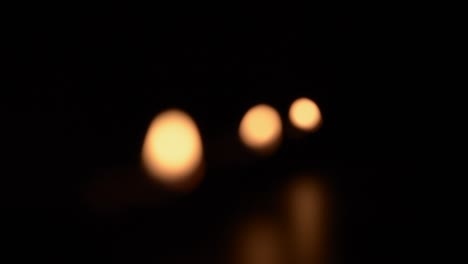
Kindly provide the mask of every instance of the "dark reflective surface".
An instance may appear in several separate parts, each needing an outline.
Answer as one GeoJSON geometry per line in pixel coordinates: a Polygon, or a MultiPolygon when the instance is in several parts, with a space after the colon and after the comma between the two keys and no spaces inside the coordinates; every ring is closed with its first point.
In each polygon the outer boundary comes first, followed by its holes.
{"type": "Polygon", "coordinates": [[[395,85],[396,77],[388,72],[401,64],[393,56],[396,52],[392,40],[382,37],[386,31],[371,21],[363,23],[359,17],[342,11],[323,13],[306,11],[285,15],[251,15],[237,23],[222,15],[159,15],[149,10],[138,12],[120,7],[106,11],[62,13],[48,16],[26,11],[11,19],[7,76],[13,79],[2,106],[2,147],[6,154],[1,182],[2,230],[1,239],[15,258],[65,262],[101,261],[105,263],[226,263],[230,257],[232,231],[249,218],[280,219],[281,190],[298,172],[311,171],[324,178],[330,189],[329,250],[328,263],[380,263],[382,259],[396,260],[408,250],[404,242],[406,217],[403,196],[407,182],[417,174],[411,159],[416,156],[410,99],[400,92],[406,87],[395,85]],[[140,168],[141,145],[148,125],[155,114],[170,107],[179,107],[189,112],[198,124],[204,142],[206,158],[204,181],[193,192],[185,194],[172,193],[148,180],[140,168]],[[275,154],[268,157],[258,157],[243,147],[237,136],[239,122],[246,110],[257,103],[268,103],[279,111],[283,119],[283,141],[275,154]],[[312,134],[301,134],[290,127],[286,116],[291,102],[302,95],[311,98],[320,106],[324,121],[320,130],[312,134]]]}

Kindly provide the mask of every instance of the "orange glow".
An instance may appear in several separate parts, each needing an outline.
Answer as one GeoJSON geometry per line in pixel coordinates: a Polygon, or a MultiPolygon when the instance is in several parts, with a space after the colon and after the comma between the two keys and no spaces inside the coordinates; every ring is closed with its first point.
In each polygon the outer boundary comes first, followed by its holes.
{"type": "Polygon", "coordinates": [[[280,264],[285,263],[284,246],[279,228],[271,219],[265,218],[248,218],[246,222],[242,224],[237,231],[233,240],[233,249],[232,263],[237,264],[280,264]]]}
{"type": "Polygon", "coordinates": [[[309,177],[300,177],[293,180],[288,189],[286,198],[289,223],[290,237],[293,244],[293,254],[296,258],[305,263],[314,263],[324,258],[326,241],[327,197],[323,183],[316,179],[315,180],[309,177]]]}
{"type": "Polygon", "coordinates": [[[273,150],[278,144],[281,138],[282,128],[281,120],[280,116],[276,110],[270,106],[264,104],[260,104],[251,108],[244,116],[240,123],[239,132],[240,137],[244,144],[253,149],[262,152],[273,150]]]}
{"type": "Polygon", "coordinates": [[[307,98],[303,97],[298,99],[293,102],[289,110],[289,118],[292,124],[296,127],[302,130],[308,131],[312,131],[318,129],[322,121],[321,113],[319,108],[316,103],[311,100],[307,98]]]}
{"type": "Polygon", "coordinates": [[[201,165],[203,158],[202,141],[197,126],[190,116],[184,112],[179,110],[168,110],[158,115],[152,122],[147,132],[143,147],[142,156],[144,165],[151,175],[164,183],[173,184],[181,184],[191,179],[201,165]]]}

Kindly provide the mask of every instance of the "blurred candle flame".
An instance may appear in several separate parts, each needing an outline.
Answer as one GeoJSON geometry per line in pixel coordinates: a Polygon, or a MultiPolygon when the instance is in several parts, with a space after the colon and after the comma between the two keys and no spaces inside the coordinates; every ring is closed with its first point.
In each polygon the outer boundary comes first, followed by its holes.
{"type": "Polygon", "coordinates": [[[308,131],[313,131],[318,129],[322,121],[322,118],[320,110],[316,103],[308,98],[303,97],[294,101],[291,105],[289,111],[289,118],[292,124],[297,128],[301,130],[308,131]]]}
{"type": "Polygon", "coordinates": [[[161,113],[153,120],[149,127],[144,141],[142,153],[142,159],[145,167],[152,176],[165,184],[173,186],[182,184],[186,184],[191,181],[202,164],[203,158],[203,150],[201,137],[196,124],[188,114],[180,110],[172,109],[161,113]]]}
{"type": "Polygon", "coordinates": [[[280,141],[282,132],[282,125],[280,116],[274,108],[265,104],[260,104],[249,109],[242,119],[239,128],[239,135],[244,144],[250,148],[260,153],[271,152],[276,148],[280,141]]]}

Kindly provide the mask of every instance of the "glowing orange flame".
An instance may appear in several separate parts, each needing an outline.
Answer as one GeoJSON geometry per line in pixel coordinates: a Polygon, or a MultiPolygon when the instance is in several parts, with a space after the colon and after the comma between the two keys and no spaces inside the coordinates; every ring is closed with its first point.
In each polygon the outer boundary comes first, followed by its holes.
{"type": "Polygon", "coordinates": [[[151,175],[164,183],[170,184],[183,184],[190,180],[202,164],[203,158],[202,141],[197,126],[190,116],[184,112],[179,110],[168,110],[158,115],[152,122],[149,128],[144,142],[142,154],[143,163],[151,175]]]}
{"type": "Polygon", "coordinates": [[[280,116],[274,108],[268,105],[261,104],[250,108],[241,121],[239,129],[239,134],[242,141],[250,148],[260,152],[271,151],[277,146],[280,141],[282,132],[282,125],[280,116]]]}
{"type": "Polygon", "coordinates": [[[322,121],[322,118],[320,110],[316,103],[309,99],[304,97],[298,99],[293,102],[290,108],[289,113],[289,118],[292,124],[296,127],[302,130],[309,131],[313,131],[319,128],[322,121]]]}

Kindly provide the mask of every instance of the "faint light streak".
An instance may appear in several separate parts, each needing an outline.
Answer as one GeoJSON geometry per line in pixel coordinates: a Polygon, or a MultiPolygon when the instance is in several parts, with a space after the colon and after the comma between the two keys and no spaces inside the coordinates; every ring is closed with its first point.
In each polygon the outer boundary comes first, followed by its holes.
{"type": "Polygon", "coordinates": [[[325,256],[327,227],[326,223],[327,215],[327,194],[323,182],[309,177],[300,177],[295,179],[289,184],[285,198],[287,215],[292,253],[297,263],[323,263],[325,256]]]}
{"type": "Polygon", "coordinates": [[[262,217],[246,218],[245,221],[238,229],[233,240],[234,244],[232,249],[234,253],[232,259],[234,264],[281,264],[285,263],[285,248],[279,227],[270,218],[262,217]]]}

